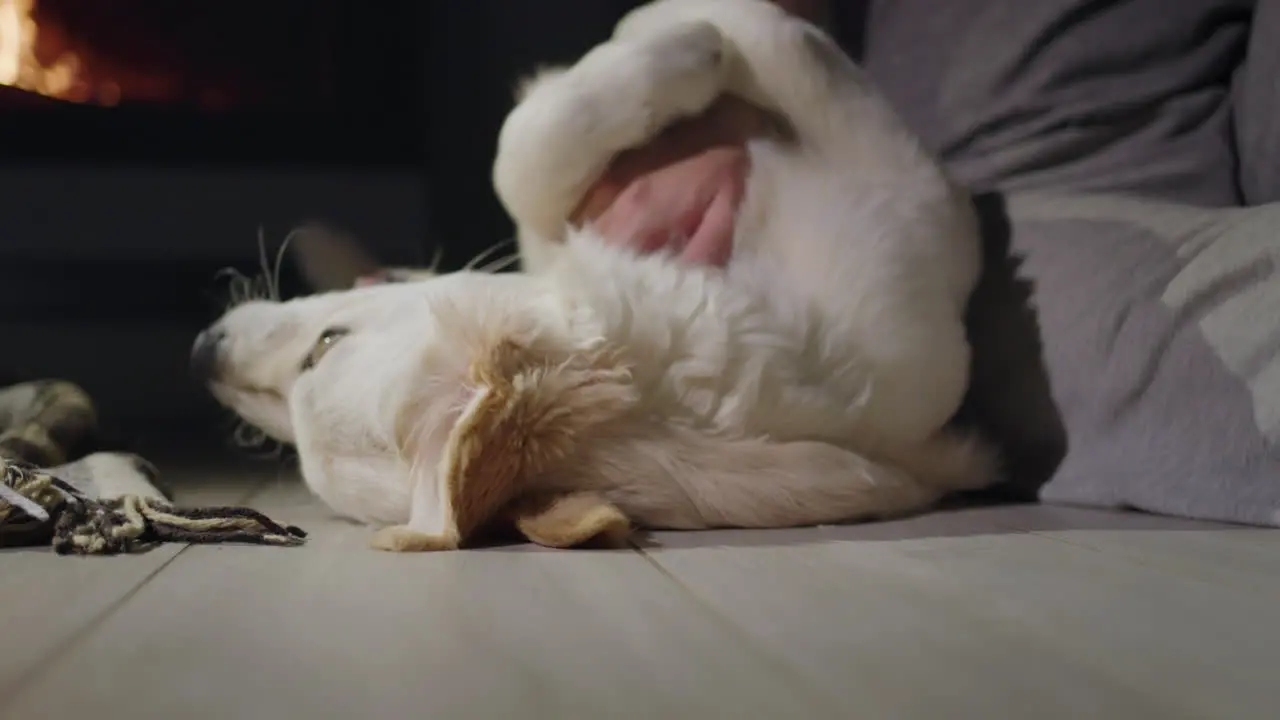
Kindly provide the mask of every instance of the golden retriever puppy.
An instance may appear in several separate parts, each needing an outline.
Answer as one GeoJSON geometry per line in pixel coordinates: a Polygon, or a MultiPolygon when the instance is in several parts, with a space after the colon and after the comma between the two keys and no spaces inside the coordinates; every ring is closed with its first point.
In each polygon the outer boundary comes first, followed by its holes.
{"type": "Polygon", "coordinates": [[[525,273],[468,272],[235,307],[201,335],[193,352],[213,395],[248,421],[297,448],[305,482],[334,511],[379,527],[374,545],[397,550],[456,548],[483,522],[509,519],[536,540],[560,545],[544,511],[513,511],[560,499],[557,518],[599,512],[648,529],[771,528],[877,518],[920,510],[951,492],[985,487],[996,479],[994,457],[984,445],[945,428],[966,391],[970,354],[962,318],[980,266],[977,224],[967,194],[953,185],[861,72],[822,31],[761,0],[658,0],[625,17],[612,37],[570,67],[546,71],[529,81],[501,131],[494,184],[517,225],[525,273]],[[673,120],[699,112],[724,94],[736,95],[786,120],[788,133],[750,143],[751,169],[727,268],[695,267],[605,244],[587,228],[569,228],[569,213],[618,152],[645,144],[673,120]]]}

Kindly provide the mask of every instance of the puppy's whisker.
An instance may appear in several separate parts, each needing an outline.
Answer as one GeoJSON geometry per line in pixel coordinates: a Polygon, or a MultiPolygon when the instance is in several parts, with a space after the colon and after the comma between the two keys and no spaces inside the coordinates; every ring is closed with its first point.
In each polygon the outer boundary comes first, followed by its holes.
{"type": "Polygon", "coordinates": [[[519,261],[520,257],[518,252],[500,258],[476,269],[480,273],[494,273],[508,268],[515,264],[519,261]]]}
{"type": "Polygon", "coordinates": [[[462,271],[470,271],[475,269],[479,264],[484,262],[489,259],[497,251],[513,243],[513,239],[506,239],[489,247],[475,256],[463,266],[462,271]]]}
{"type": "Polygon", "coordinates": [[[437,245],[433,253],[431,263],[427,266],[427,270],[432,273],[436,273],[438,270],[444,255],[444,250],[442,246],[437,245]]]}
{"type": "Polygon", "coordinates": [[[252,294],[252,280],[244,275],[241,271],[233,267],[228,267],[218,270],[214,275],[214,281],[217,282],[225,279],[227,283],[225,308],[230,309],[250,299],[252,294]]]}
{"type": "Polygon", "coordinates": [[[231,440],[239,449],[251,449],[259,447],[265,444],[267,437],[265,433],[258,428],[244,421],[240,421],[235,426],[233,430],[231,440]]]}
{"type": "Polygon", "coordinates": [[[259,226],[257,234],[258,241],[259,259],[261,271],[261,284],[265,285],[265,291],[266,299],[273,299],[274,292],[271,281],[271,270],[266,249],[265,233],[263,227],[259,226]]]}
{"type": "Polygon", "coordinates": [[[237,278],[244,278],[244,275],[236,268],[228,266],[219,270],[214,275],[214,279],[218,280],[224,277],[237,278]]]}
{"type": "Polygon", "coordinates": [[[299,235],[307,231],[307,227],[300,227],[292,230],[286,235],[277,251],[274,268],[271,275],[271,282],[272,294],[271,299],[278,301],[282,300],[280,293],[280,278],[281,270],[286,251],[295,238],[299,235]]]}
{"type": "Polygon", "coordinates": [[[225,417],[225,426],[229,434],[227,440],[228,444],[240,455],[255,460],[275,460],[283,462],[288,459],[288,446],[273,440],[262,431],[230,411],[225,417]]]}
{"type": "Polygon", "coordinates": [[[233,425],[230,441],[236,450],[249,457],[265,460],[284,460],[286,453],[286,446],[270,438],[265,432],[240,418],[232,415],[233,425]]]}

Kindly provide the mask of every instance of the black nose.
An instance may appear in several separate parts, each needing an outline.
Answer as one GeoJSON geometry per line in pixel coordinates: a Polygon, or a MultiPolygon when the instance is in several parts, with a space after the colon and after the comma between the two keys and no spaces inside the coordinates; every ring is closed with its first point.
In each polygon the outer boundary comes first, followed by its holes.
{"type": "Polygon", "coordinates": [[[221,345],[225,337],[225,332],[219,329],[210,328],[203,331],[198,334],[193,344],[190,359],[190,372],[195,379],[203,384],[214,379],[218,371],[220,350],[221,345]]]}

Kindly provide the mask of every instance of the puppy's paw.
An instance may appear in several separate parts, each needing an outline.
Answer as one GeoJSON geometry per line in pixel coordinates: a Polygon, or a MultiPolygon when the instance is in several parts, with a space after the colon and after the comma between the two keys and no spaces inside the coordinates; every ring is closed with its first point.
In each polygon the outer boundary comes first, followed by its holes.
{"type": "Polygon", "coordinates": [[[560,132],[572,122],[586,129],[574,136],[576,152],[588,152],[580,144],[591,139],[589,150],[594,156],[608,152],[607,158],[626,148],[638,147],[654,137],[673,121],[705,110],[722,94],[729,73],[726,41],[718,29],[708,22],[694,21],[623,39],[617,39],[597,46],[561,77],[539,85],[526,102],[538,101],[559,109],[559,114],[570,119],[556,124],[560,132]]]}
{"type": "Polygon", "coordinates": [[[700,112],[708,106],[723,92],[727,65],[727,49],[724,37],[716,26],[706,22],[696,21],[666,29],[661,33],[645,39],[640,44],[649,62],[650,74],[649,88],[655,95],[652,102],[666,120],[700,112]]]}
{"type": "Polygon", "coordinates": [[[406,525],[384,527],[373,534],[370,546],[375,549],[393,552],[431,552],[457,549],[457,545],[445,538],[420,532],[406,525]]]}

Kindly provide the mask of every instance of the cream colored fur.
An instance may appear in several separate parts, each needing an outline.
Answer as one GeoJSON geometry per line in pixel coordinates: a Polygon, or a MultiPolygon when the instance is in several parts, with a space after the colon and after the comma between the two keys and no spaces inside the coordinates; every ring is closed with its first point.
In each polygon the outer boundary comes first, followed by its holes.
{"type": "MultiPolygon", "coordinates": [[[[923,509],[950,492],[984,487],[996,479],[993,458],[983,445],[945,429],[967,387],[969,356],[962,315],[980,269],[976,222],[966,194],[952,185],[863,75],[822,32],[760,0],[658,0],[628,15],[612,37],[569,68],[545,72],[529,82],[501,132],[493,182],[517,225],[526,274],[464,273],[235,308],[214,326],[226,335],[212,392],[224,403],[280,440],[296,443],[306,483],[340,514],[387,527],[379,546],[408,550],[407,535],[440,533],[446,514],[440,479],[452,428],[488,390],[468,370],[498,342],[514,343],[551,370],[584,355],[606,352],[616,359],[611,410],[594,419],[578,400],[574,440],[522,481],[534,493],[595,493],[647,528],[780,527],[883,517],[923,509]],[[752,169],[727,270],[683,266],[664,256],[640,257],[567,225],[567,216],[617,152],[642,145],[675,118],[698,112],[725,93],[741,96],[787,120],[788,139],[761,139],[749,145],[752,169]],[[346,331],[331,343],[315,345],[326,327],[346,331]]],[[[520,379],[553,376],[523,368],[520,379]]]]}

